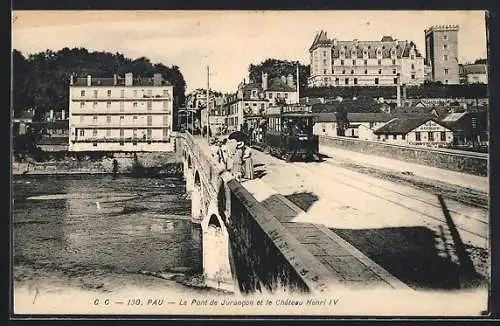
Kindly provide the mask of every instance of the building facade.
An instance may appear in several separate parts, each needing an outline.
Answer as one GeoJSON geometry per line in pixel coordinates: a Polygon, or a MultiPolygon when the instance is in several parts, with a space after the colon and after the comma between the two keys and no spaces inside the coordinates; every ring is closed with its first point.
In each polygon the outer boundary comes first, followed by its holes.
{"type": "MultiPolygon", "coordinates": [[[[384,113],[348,113],[347,118],[349,122],[349,126],[344,133],[346,137],[358,138],[364,140],[375,140],[376,137],[372,131],[381,126],[392,119],[392,115],[384,113]]],[[[313,126],[313,134],[327,136],[337,136],[337,124],[336,113],[332,112],[326,113],[317,113],[315,116],[315,122],[313,126]]]]}
{"type": "Polygon", "coordinates": [[[268,107],[283,104],[295,104],[299,102],[299,94],[296,82],[291,74],[270,79],[267,73],[262,73],[262,78],[261,83],[243,81],[238,87],[235,97],[223,105],[223,112],[226,117],[226,124],[228,132],[240,130],[244,123],[246,122],[249,128],[255,128],[261,117],[268,107]]]}
{"type": "Polygon", "coordinates": [[[336,39],[329,39],[326,32],[321,31],[315,38],[309,50],[310,56],[311,75],[308,80],[308,87],[355,86],[397,86],[398,82],[408,85],[420,85],[425,81],[424,59],[418,51],[414,42],[394,40],[391,36],[385,36],[379,41],[340,41],[336,39]]]}
{"type": "Polygon", "coordinates": [[[453,131],[449,128],[436,120],[423,117],[417,118],[395,118],[373,131],[376,136],[376,140],[390,143],[414,145],[422,145],[434,147],[443,146],[453,143],[453,131]]]}
{"type": "Polygon", "coordinates": [[[432,80],[444,84],[459,84],[458,44],[458,33],[459,29],[458,25],[442,25],[440,26],[433,26],[425,30],[426,57],[430,64],[432,72],[432,80]]]}
{"type": "Polygon", "coordinates": [[[127,73],[123,79],[116,75],[112,78],[93,78],[89,75],[85,78],[71,78],[69,89],[69,151],[173,151],[173,145],[170,141],[173,122],[173,86],[163,80],[161,74],[155,74],[153,78],[134,78],[132,73],[127,73]]]}
{"type": "Polygon", "coordinates": [[[466,84],[475,84],[479,83],[484,84],[488,84],[488,70],[486,64],[465,64],[460,66],[459,70],[460,72],[460,77],[461,83],[466,84]]]}

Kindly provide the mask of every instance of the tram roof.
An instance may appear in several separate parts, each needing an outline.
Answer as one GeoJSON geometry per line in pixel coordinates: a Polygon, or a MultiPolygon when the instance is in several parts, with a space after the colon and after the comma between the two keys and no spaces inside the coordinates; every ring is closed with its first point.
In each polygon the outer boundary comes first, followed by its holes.
{"type": "Polygon", "coordinates": [[[306,116],[311,115],[312,117],[312,106],[306,105],[291,104],[291,105],[278,106],[272,107],[268,107],[265,113],[265,115],[276,115],[297,116],[306,116]]]}

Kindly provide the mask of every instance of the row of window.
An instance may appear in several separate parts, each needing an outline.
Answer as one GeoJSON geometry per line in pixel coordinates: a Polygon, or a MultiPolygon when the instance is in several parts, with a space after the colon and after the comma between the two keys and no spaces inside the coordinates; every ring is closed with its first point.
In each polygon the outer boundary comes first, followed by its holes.
{"type": "MultiPolygon", "coordinates": [[[[434,132],[427,132],[427,140],[430,141],[434,141],[434,132]]],[[[440,132],[440,140],[441,142],[445,142],[446,140],[446,132],[440,132]]],[[[415,132],[415,141],[421,141],[421,132],[415,132]]],[[[402,141],[406,139],[406,135],[402,133],[401,137],[402,141]]],[[[397,139],[397,135],[392,135],[392,139],[395,140],[397,139]]],[[[377,137],[378,140],[382,139],[382,137],[383,136],[379,135],[377,137]]],[[[389,139],[389,135],[385,135],[385,138],[383,139],[389,139]]]]}
{"type": "MultiPolygon", "coordinates": [[[[151,115],[147,115],[147,125],[151,127],[153,119],[151,115]]],[[[169,117],[168,115],[163,115],[163,123],[164,125],[168,125],[169,117]]],[[[111,123],[112,119],[110,115],[106,116],[106,123],[111,123]]],[[[98,116],[93,116],[93,123],[96,124],[98,123],[98,116]]],[[[124,124],[124,116],[120,116],[119,120],[120,124],[124,124]]],[[[85,116],[81,115],[83,116],[80,116],[80,123],[84,123],[85,119],[85,116]]],[[[138,118],[138,116],[133,116],[133,123],[135,124],[138,118]]]]}
{"type": "MultiPolygon", "coordinates": [[[[153,95],[152,89],[145,90],[147,91],[142,90],[142,96],[144,95],[152,97],[153,95]]],[[[126,93],[124,89],[120,90],[120,98],[124,98],[126,93]]],[[[98,90],[93,90],[93,96],[94,98],[98,98],[99,92],[98,90]]],[[[163,90],[163,94],[162,92],[163,97],[169,97],[169,91],[167,90],[163,90]]],[[[139,93],[137,89],[134,89],[132,95],[133,93],[133,97],[138,97],[139,93]]],[[[106,90],[107,97],[111,97],[112,93],[112,90],[108,89],[109,90],[106,90]]],[[[81,90],[80,93],[81,97],[85,97],[86,95],[86,90],[81,90]]]]}
{"type": "MultiPolygon", "coordinates": [[[[416,75],[415,74],[411,74],[411,79],[415,79],[416,77],[416,75]]],[[[378,72],[379,75],[381,75],[383,70],[379,69],[378,72]]],[[[342,73],[340,73],[344,75],[346,74],[346,70],[342,70],[342,73]]],[[[355,71],[353,70],[351,70],[350,74],[354,75],[355,73],[355,71]]],[[[391,72],[395,75],[397,73],[395,69],[391,72]]],[[[326,69],[325,71],[324,69],[323,74],[327,74],[328,73],[326,69]]],[[[364,73],[366,75],[368,74],[368,70],[365,70],[364,73]]],[[[448,74],[448,69],[445,69],[445,74],[448,74]]],[[[335,74],[335,70],[332,70],[332,74],[335,74]]],[[[396,81],[396,78],[395,79],[396,81]]]]}
{"type": "MultiPolygon", "coordinates": [[[[162,101],[162,108],[166,109],[167,108],[169,107],[169,101],[162,101]]],[[[120,110],[124,110],[125,106],[125,102],[121,101],[120,100],[119,104],[120,110]]],[[[146,101],[147,109],[152,109],[152,101],[146,101]]],[[[86,107],[86,103],[87,102],[84,101],[80,102],[80,108],[84,108],[86,107]]],[[[98,103],[100,102],[93,102],[92,107],[94,108],[98,108],[99,104],[98,103]]],[[[108,101],[107,103],[106,101],[106,108],[111,108],[112,104],[113,103],[108,101]]],[[[138,107],[138,102],[133,102],[132,105],[133,109],[138,107]]]]}
{"type": "MultiPolygon", "coordinates": [[[[141,136],[146,139],[151,139],[152,137],[152,129],[146,129],[146,133],[141,136]]],[[[98,129],[92,129],[92,137],[98,137],[99,134],[98,129]]],[[[105,136],[107,137],[111,137],[112,135],[112,131],[111,129],[107,129],[106,131],[105,129],[105,136]]],[[[80,129],[78,133],[79,137],[85,137],[85,129],[80,129]]],[[[162,129],[163,135],[164,137],[168,136],[169,127],[162,129]]],[[[125,137],[125,133],[124,129],[119,129],[119,133],[121,139],[125,137]]],[[[133,129],[133,138],[138,138],[138,131],[137,129],[133,129]]]]}
{"type": "MultiPolygon", "coordinates": [[[[397,70],[396,69],[392,69],[392,74],[397,74],[397,70]]],[[[382,74],[383,70],[382,69],[378,69],[378,74],[382,74]]],[[[364,71],[365,76],[367,73],[368,75],[368,71],[366,68],[364,71]]],[[[342,74],[346,74],[346,69],[342,70],[342,74]]],[[[351,70],[350,72],[351,74],[355,74],[355,70],[351,70]]],[[[335,70],[332,69],[332,74],[335,74],[335,70]]],[[[324,70],[324,74],[328,73],[327,72],[327,70],[324,70]]]]}
{"type": "Polygon", "coordinates": [[[231,126],[238,126],[238,117],[228,117],[230,118],[226,118],[226,125],[231,126]]]}
{"type": "MultiPolygon", "coordinates": [[[[341,61],[340,59],[340,65],[343,66],[345,65],[346,61],[342,59],[341,61]]],[[[357,60],[352,60],[352,65],[355,66],[357,65],[357,60]]],[[[378,59],[377,62],[378,65],[382,65],[382,60],[380,59],[378,59]]],[[[363,63],[365,66],[368,65],[368,60],[364,60],[363,63]]],[[[396,61],[394,58],[392,61],[392,65],[396,65],[396,61]]],[[[335,65],[336,60],[332,60],[332,65],[335,65]]],[[[324,60],[325,65],[326,64],[326,60],[324,60]]]]}
{"type": "MultiPolygon", "coordinates": [[[[349,78],[345,78],[344,80],[344,84],[347,85],[349,85],[351,79],[349,78]]],[[[357,85],[358,83],[358,78],[353,78],[352,81],[354,85],[357,85]]],[[[340,85],[340,80],[339,78],[335,78],[335,85],[340,85]]],[[[374,78],[374,84],[377,85],[379,84],[379,78],[374,78]]],[[[398,83],[398,79],[396,78],[393,79],[393,84],[397,85],[398,83]]],[[[325,77],[324,80],[325,83],[327,83],[331,80],[327,77],[325,77]]],[[[412,75],[411,78],[414,79],[415,79],[415,75],[412,75]]]]}
{"type": "MultiPolygon", "coordinates": [[[[382,49],[378,48],[377,48],[376,52],[376,56],[378,57],[382,57],[382,49]]],[[[340,51],[340,55],[341,57],[345,57],[346,52],[346,48],[342,48],[340,51]]],[[[390,53],[391,57],[395,57],[396,55],[396,49],[394,48],[392,48],[390,53]]],[[[363,57],[366,58],[368,57],[368,49],[364,48],[363,51],[363,57]]],[[[351,56],[357,56],[357,51],[356,49],[352,49],[351,52],[351,56]]],[[[324,52],[324,56],[326,56],[326,52],[324,52]]]]}

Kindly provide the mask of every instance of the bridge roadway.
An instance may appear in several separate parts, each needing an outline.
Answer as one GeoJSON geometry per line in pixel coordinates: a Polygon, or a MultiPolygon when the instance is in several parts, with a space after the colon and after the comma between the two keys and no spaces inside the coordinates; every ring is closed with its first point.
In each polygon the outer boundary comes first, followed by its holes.
{"type": "MultiPolygon", "coordinates": [[[[242,182],[243,186],[259,201],[274,214],[293,236],[327,268],[336,278],[350,287],[370,284],[401,288],[409,287],[417,289],[458,288],[464,287],[471,279],[484,281],[487,268],[484,253],[488,247],[487,178],[474,176],[322,146],[321,152],[328,155],[322,162],[314,163],[295,162],[288,163],[255,150],[254,157],[256,180],[242,182]]],[[[196,144],[208,151],[206,139],[196,138],[196,144]]]]}

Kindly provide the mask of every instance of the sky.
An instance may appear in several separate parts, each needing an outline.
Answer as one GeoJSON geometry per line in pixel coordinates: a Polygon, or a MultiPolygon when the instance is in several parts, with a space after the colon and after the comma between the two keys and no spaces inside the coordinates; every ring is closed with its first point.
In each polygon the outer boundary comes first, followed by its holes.
{"type": "Polygon", "coordinates": [[[144,56],[153,62],[179,66],[187,85],[187,91],[207,86],[207,66],[210,67],[210,88],[224,92],[235,92],[239,83],[248,77],[248,66],[252,63],[257,64],[269,58],[299,61],[304,64],[309,64],[309,48],[317,32],[323,30],[328,33],[328,37],[340,40],[380,40],[385,34],[397,39],[415,41],[421,54],[425,55],[425,29],[433,25],[459,25],[459,42],[458,55],[460,64],[487,57],[485,11],[12,11],[12,47],[27,55],[50,49],[56,51],[66,47],[84,47],[91,51],[119,52],[132,59],[144,56]]]}

